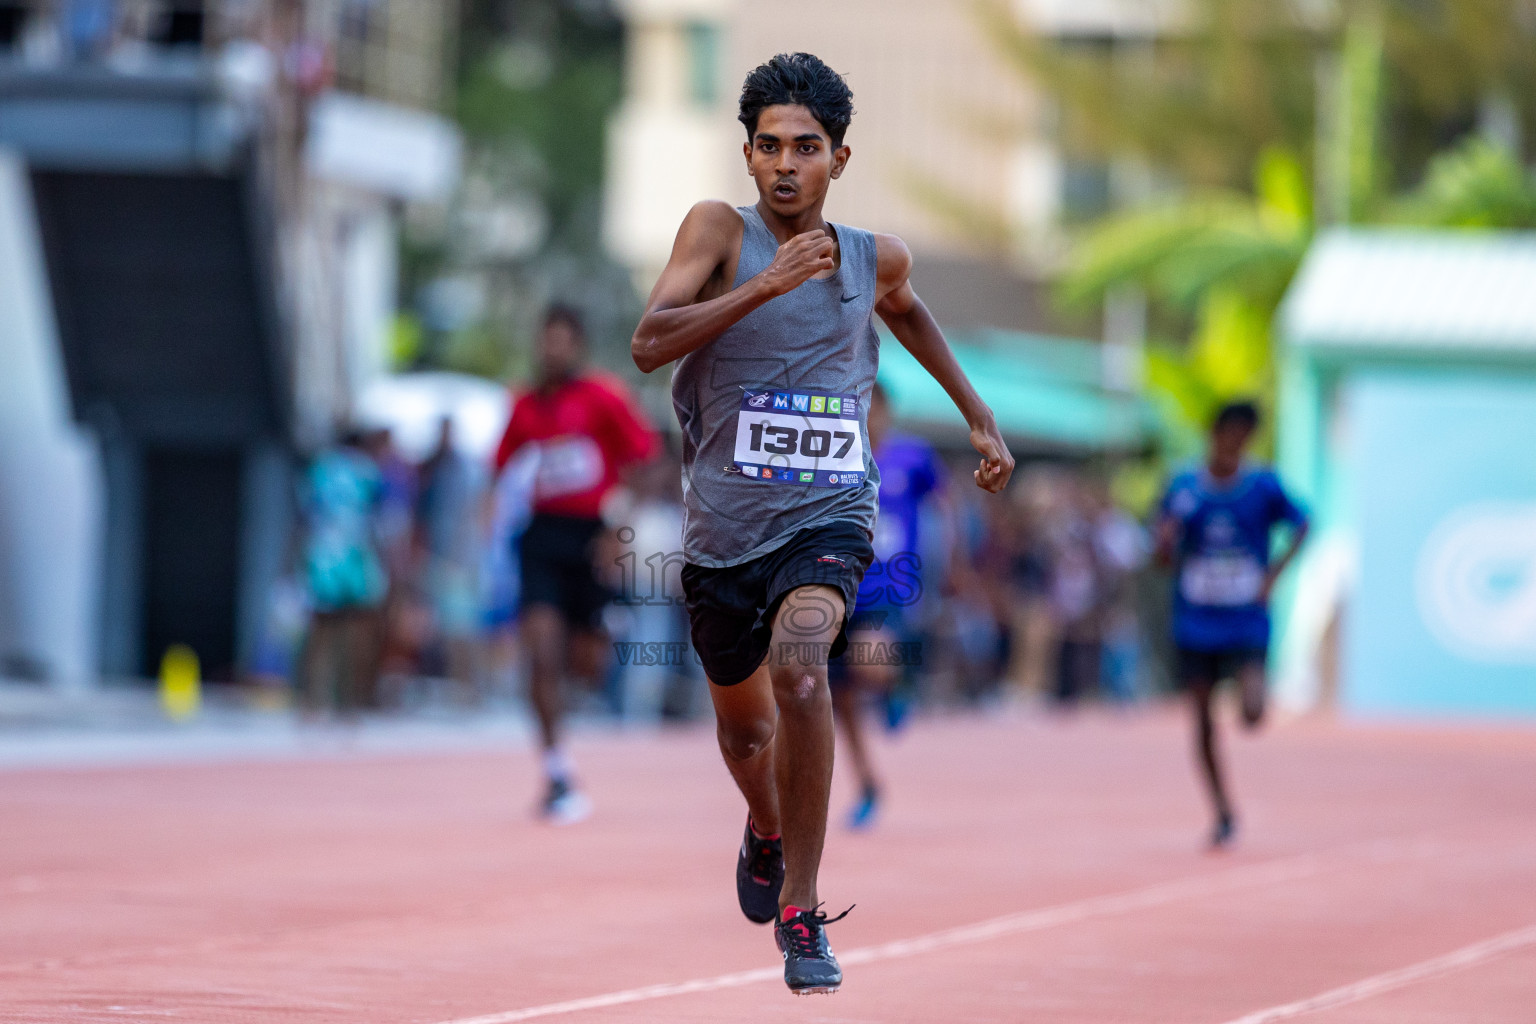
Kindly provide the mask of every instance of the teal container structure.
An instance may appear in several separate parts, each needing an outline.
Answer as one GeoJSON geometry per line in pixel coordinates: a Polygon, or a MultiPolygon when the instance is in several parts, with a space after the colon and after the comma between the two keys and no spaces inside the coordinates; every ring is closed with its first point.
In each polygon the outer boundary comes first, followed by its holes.
{"type": "Polygon", "coordinates": [[[1280,470],[1311,507],[1317,520],[1313,541],[1281,597],[1276,696],[1293,708],[1333,703],[1353,717],[1536,718],[1536,233],[1342,230],[1323,235],[1309,254],[1281,310],[1280,470]]]}
{"type": "MultiPolygon", "coordinates": [[[[1156,435],[1155,412],[1141,395],[1107,385],[1106,346],[1092,341],[995,329],[946,330],[946,336],[964,372],[993,411],[1016,456],[1060,455],[1077,456],[1138,452],[1156,435]]],[[[902,422],[956,448],[965,445],[967,433],[952,400],[937,381],[889,334],[882,331],[879,378],[891,394],[894,412],[902,422]]]]}

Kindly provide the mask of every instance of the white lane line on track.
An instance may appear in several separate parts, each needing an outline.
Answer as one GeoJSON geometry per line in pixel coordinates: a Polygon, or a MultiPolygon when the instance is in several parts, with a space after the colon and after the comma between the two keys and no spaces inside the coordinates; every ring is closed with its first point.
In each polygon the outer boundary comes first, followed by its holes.
{"type": "Polygon", "coordinates": [[[1231,1021],[1226,1024],[1268,1024],[1313,1012],[1347,1005],[1421,981],[1468,968],[1520,948],[1536,944],[1536,925],[1503,934],[1420,963],[1363,979],[1299,1001],[1258,1011],[1231,1021]]]}
{"type": "MultiPolygon", "coordinates": [[[[906,957],[938,949],[972,943],[1166,905],[1170,903],[1305,878],[1357,862],[1351,853],[1364,853],[1367,859],[1395,859],[1400,856],[1433,855],[1441,849],[1435,844],[1387,840],[1373,842],[1326,854],[1305,854],[1055,906],[1009,914],[972,924],[837,954],[842,965],[856,965],[906,957]]],[[[516,1010],[445,1021],[440,1024],[514,1024],[524,1021],[782,979],[781,966],[745,971],[676,983],[658,984],[516,1010]]]]}

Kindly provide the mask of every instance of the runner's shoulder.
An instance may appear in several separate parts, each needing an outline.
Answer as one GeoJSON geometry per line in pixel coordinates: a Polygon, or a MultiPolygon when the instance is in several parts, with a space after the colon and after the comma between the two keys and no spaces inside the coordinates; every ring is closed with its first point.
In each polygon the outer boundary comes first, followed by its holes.
{"type": "Polygon", "coordinates": [[[1180,520],[1192,513],[1202,501],[1202,489],[1199,469],[1186,468],[1176,472],[1169,481],[1165,490],[1164,510],[1180,520]]]}
{"type": "Polygon", "coordinates": [[[1253,463],[1245,466],[1243,472],[1244,481],[1252,486],[1281,490],[1282,486],[1277,472],[1272,466],[1262,463],[1253,463]]]}
{"type": "Polygon", "coordinates": [[[686,238],[694,242],[727,244],[733,241],[738,242],[743,231],[743,221],[737,209],[726,201],[710,199],[697,202],[691,207],[678,232],[679,240],[686,238]]]}
{"type": "Polygon", "coordinates": [[[1200,482],[1200,472],[1198,468],[1187,466],[1176,471],[1169,480],[1167,491],[1172,492],[1178,490],[1198,489],[1200,482]]]}
{"type": "Polygon", "coordinates": [[[530,383],[525,383],[508,384],[512,414],[516,414],[520,407],[526,406],[535,400],[537,393],[536,388],[530,383]]]}
{"type": "Polygon", "coordinates": [[[882,282],[897,283],[904,280],[909,276],[913,263],[913,259],[910,249],[900,237],[894,234],[874,233],[879,278],[882,282]]]}

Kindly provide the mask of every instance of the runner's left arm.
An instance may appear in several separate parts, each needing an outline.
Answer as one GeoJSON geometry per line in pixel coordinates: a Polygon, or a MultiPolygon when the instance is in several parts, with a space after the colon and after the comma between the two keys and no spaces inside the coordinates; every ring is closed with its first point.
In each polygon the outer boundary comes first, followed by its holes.
{"type": "Polygon", "coordinates": [[[1275,583],[1298,554],[1308,535],[1310,522],[1305,512],[1287,494],[1277,477],[1270,475],[1269,482],[1273,490],[1271,501],[1273,521],[1288,523],[1291,527],[1290,537],[1283,551],[1271,561],[1263,587],[1262,596],[1266,601],[1275,583]]]}
{"type": "Polygon", "coordinates": [[[1155,564],[1163,568],[1171,568],[1175,566],[1177,549],[1180,536],[1180,525],[1172,510],[1174,482],[1170,481],[1159,501],[1153,526],[1153,538],[1154,542],[1153,559],[1155,564]]]}
{"type": "Polygon", "coordinates": [[[970,441],[983,458],[973,476],[978,486],[994,494],[1003,491],[1016,465],[998,429],[993,412],[979,396],[958,363],[935,319],[915,292],[909,279],[913,259],[905,244],[894,235],[877,235],[878,289],[876,312],[904,347],[947,392],[970,428],[970,441]]]}

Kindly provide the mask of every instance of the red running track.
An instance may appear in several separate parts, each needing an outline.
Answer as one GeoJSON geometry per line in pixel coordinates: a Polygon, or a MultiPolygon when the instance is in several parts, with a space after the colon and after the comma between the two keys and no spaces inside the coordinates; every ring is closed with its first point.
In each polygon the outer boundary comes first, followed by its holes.
{"type": "MultiPolygon", "coordinates": [[[[1382,729],[1299,722],[1229,743],[1243,820],[1239,848],[1221,856],[1202,852],[1205,823],[1181,718],[1162,711],[1138,716],[959,718],[921,723],[879,752],[889,771],[889,811],[873,834],[831,833],[821,888],[833,911],[859,906],[830,933],[848,974],[841,994],[795,999],[782,988],[770,932],[746,923],[734,905],[732,870],[743,812],[705,730],[658,736],[585,737],[575,750],[598,811],[585,825],[552,830],[528,818],[537,779],[526,751],[7,772],[0,787],[0,1021],[367,1022],[371,1024],[782,1020],[836,1022],[1261,1022],[1530,1024],[1536,1017],[1536,732],[1382,729]]],[[[840,778],[834,811],[844,808],[852,787],[840,778]]]]}

